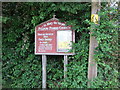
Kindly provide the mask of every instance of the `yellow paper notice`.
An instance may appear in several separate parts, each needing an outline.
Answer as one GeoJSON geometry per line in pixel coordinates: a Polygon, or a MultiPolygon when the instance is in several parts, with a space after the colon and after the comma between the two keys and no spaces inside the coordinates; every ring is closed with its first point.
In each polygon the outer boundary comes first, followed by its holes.
{"type": "Polygon", "coordinates": [[[71,49],[70,44],[69,46],[70,42],[68,41],[69,42],[65,41],[67,42],[59,42],[58,44],[58,48],[65,49],[71,49]]]}
{"type": "Polygon", "coordinates": [[[98,14],[92,14],[91,17],[91,22],[95,22],[93,23],[98,24],[98,14]]]}

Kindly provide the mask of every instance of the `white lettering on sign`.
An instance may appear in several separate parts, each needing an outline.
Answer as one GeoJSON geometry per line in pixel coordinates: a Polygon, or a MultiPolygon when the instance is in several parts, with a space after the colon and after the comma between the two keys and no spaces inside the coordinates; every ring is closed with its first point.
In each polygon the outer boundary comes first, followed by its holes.
{"type": "Polygon", "coordinates": [[[58,22],[58,25],[61,25],[63,23],[58,22]]]}
{"type": "MultiPolygon", "coordinates": [[[[57,30],[61,28],[59,27],[45,27],[47,26],[54,25],[59,24],[57,25],[65,26],[65,23],[57,22],[53,21],[55,22],[49,22],[42,25],[42,27],[38,27],[38,30],[47,30],[52,29],[57,30]]],[[[68,29],[70,29],[69,26],[68,29]]],[[[67,27],[66,26],[66,28],[67,28],[67,27]]]]}
{"type": "Polygon", "coordinates": [[[38,33],[38,36],[41,36],[43,34],[38,33]]]}
{"type": "Polygon", "coordinates": [[[47,33],[44,35],[49,35],[49,36],[54,34],[52,33],[47,33]]]}
{"type": "Polygon", "coordinates": [[[38,48],[38,51],[41,52],[45,52],[47,50],[52,50],[52,44],[40,44],[38,48]]]}
{"type": "Polygon", "coordinates": [[[41,28],[39,26],[38,30],[44,30],[42,31],[47,30],[52,30],[50,29],[54,30],[67,29],[71,29],[71,27],[63,27],[59,26],[61,27],[53,27],[41,28]]]}
{"type": "Polygon", "coordinates": [[[52,22],[55,24],[57,24],[57,22],[52,22]]]}
{"type": "Polygon", "coordinates": [[[44,40],[48,41],[51,41],[53,39],[49,38],[44,40]]]}
{"type": "Polygon", "coordinates": [[[44,41],[44,39],[42,39],[38,38],[39,41],[44,41]]]}
{"type": "Polygon", "coordinates": [[[48,25],[44,24],[43,27],[44,25],[44,27],[48,25]]]}
{"type": "Polygon", "coordinates": [[[47,44],[49,42],[39,42],[42,43],[47,44]]]}
{"type": "Polygon", "coordinates": [[[48,30],[50,28],[44,28],[38,27],[38,30],[48,30]]]}
{"type": "Polygon", "coordinates": [[[48,38],[48,36],[43,36],[44,38],[48,38]]]}
{"type": "Polygon", "coordinates": [[[42,42],[38,42],[41,43],[47,43],[45,44],[49,43],[44,41],[42,42]]]}
{"type": "Polygon", "coordinates": [[[49,22],[45,24],[43,24],[44,28],[46,26],[57,24],[60,25],[65,26],[65,24],[60,22],[49,22]]]}
{"type": "Polygon", "coordinates": [[[43,33],[45,34],[38,33],[38,36],[42,36],[46,35],[51,36],[54,34],[52,33],[43,33]]]}
{"type": "Polygon", "coordinates": [[[51,22],[46,24],[48,25],[46,26],[50,25],[53,25],[53,23],[51,22]]]}
{"type": "Polygon", "coordinates": [[[49,27],[49,29],[58,30],[59,27],[49,27]]]}

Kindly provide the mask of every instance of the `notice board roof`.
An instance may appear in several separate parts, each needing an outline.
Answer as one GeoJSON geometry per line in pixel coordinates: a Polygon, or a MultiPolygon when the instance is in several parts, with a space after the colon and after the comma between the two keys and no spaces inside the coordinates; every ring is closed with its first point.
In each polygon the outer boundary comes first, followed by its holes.
{"type": "Polygon", "coordinates": [[[37,25],[36,27],[44,24],[50,21],[55,20],[59,21],[60,20],[56,18],[52,18],[48,20],[37,25]]]}

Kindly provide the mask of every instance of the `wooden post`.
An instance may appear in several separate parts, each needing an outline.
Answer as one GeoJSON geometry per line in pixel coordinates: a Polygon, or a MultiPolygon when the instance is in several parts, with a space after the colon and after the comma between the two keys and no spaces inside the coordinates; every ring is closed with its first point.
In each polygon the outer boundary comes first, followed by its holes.
{"type": "MultiPolygon", "coordinates": [[[[98,45],[97,41],[95,37],[91,35],[92,33],[91,31],[90,34],[90,38],[89,51],[89,56],[88,69],[88,78],[89,80],[93,80],[93,77],[94,79],[97,75],[97,65],[94,59],[94,53],[95,49],[98,45]]],[[[91,6],[92,10],[91,8],[91,14],[94,15],[92,14],[97,14],[100,9],[100,2],[96,2],[96,0],[92,0],[91,4],[92,2],[92,8],[91,6]]],[[[88,86],[90,86],[90,84],[88,81],[88,86]]],[[[95,22],[94,21],[94,23],[95,23],[95,22]]]]}
{"type": "Polygon", "coordinates": [[[46,88],[46,62],[47,60],[46,55],[42,55],[42,88],[46,88]]]}
{"type": "Polygon", "coordinates": [[[67,76],[66,74],[67,70],[67,67],[66,66],[68,63],[68,56],[66,55],[64,55],[64,78],[68,77],[67,76]]]}

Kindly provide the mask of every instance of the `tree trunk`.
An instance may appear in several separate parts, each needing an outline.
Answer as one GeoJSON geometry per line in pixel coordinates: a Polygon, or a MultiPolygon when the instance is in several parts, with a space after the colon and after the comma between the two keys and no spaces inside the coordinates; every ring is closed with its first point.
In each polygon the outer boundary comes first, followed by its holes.
{"type": "MultiPolygon", "coordinates": [[[[94,79],[97,75],[97,65],[94,59],[94,53],[95,49],[98,45],[97,41],[95,37],[91,35],[93,32],[90,32],[90,37],[89,50],[89,56],[88,69],[88,78],[89,80],[93,80],[93,77],[94,79]]],[[[92,2],[91,13],[91,17],[94,13],[95,14],[97,15],[97,14],[100,9],[100,2],[96,2],[96,0],[92,0],[91,4],[92,2]]],[[[88,81],[88,86],[90,86],[90,84],[88,81]]],[[[94,21],[94,23],[95,23],[95,22],[94,21]]]]}

